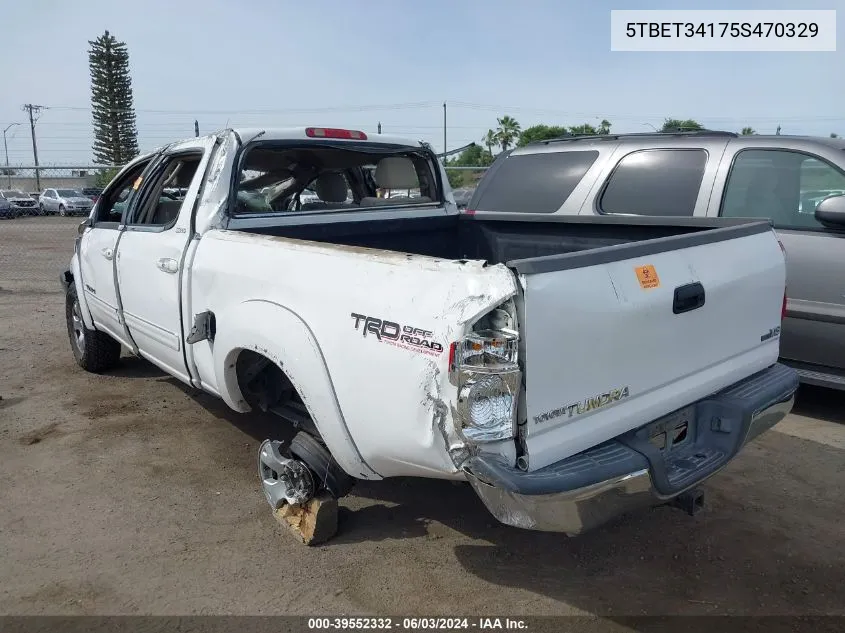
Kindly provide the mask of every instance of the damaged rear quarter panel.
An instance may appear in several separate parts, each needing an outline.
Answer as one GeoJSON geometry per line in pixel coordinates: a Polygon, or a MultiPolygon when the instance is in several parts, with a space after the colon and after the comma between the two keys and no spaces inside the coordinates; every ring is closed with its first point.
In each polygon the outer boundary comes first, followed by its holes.
{"type": "MultiPolygon", "coordinates": [[[[192,279],[194,296],[208,297],[208,306],[216,315],[218,332],[227,329],[226,315],[243,302],[259,300],[282,305],[308,324],[320,348],[345,423],[366,464],[381,476],[418,476],[462,478],[453,460],[462,452],[462,444],[454,429],[452,412],[457,389],[448,380],[449,343],[461,337],[467,325],[517,292],[516,278],[504,265],[484,266],[480,261],[460,262],[372,249],[355,248],[216,229],[205,234],[196,254],[192,279]]],[[[274,323],[261,323],[262,332],[271,337],[281,350],[289,343],[284,329],[274,329],[274,323]]]]}

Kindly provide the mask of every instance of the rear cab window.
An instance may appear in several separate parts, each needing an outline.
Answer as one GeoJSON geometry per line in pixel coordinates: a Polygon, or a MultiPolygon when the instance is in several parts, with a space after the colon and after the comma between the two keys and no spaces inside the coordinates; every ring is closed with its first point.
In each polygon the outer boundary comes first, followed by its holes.
{"type": "Polygon", "coordinates": [[[509,213],[554,213],[565,203],[600,154],[595,150],[580,151],[543,152],[530,154],[513,154],[502,159],[502,163],[494,167],[495,171],[483,179],[469,205],[473,210],[509,213]]]}
{"type": "Polygon", "coordinates": [[[443,201],[438,169],[433,155],[424,148],[377,143],[266,141],[244,148],[230,211],[231,216],[340,212],[389,207],[415,207],[439,204],[443,201]]]}
{"type": "Polygon", "coordinates": [[[598,200],[597,207],[600,212],[606,214],[624,214],[658,216],[691,217],[694,212],[705,170],[708,156],[704,149],[645,149],[629,153],[621,159],[611,174],[598,200]]]}

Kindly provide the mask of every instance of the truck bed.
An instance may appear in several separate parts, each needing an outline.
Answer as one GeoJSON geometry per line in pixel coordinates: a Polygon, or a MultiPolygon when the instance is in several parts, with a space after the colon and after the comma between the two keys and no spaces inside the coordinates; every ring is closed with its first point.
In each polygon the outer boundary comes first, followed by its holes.
{"type": "MultiPolygon", "coordinates": [[[[382,218],[369,214],[324,214],[320,216],[291,215],[279,217],[231,221],[228,228],[260,234],[351,246],[402,252],[447,259],[479,259],[491,264],[512,264],[519,272],[550,270],[562,265],[571,267],[576,260],[571,255],[592,250],[654,240],[645,250],[652,253],[719,241],[759,232],[763,223],[743,219],[665,218],[642,216],[545,216],[478,212],[474,214],[444,215],[442,209],[434,213],[418,213],[399,218],[395,212],[382,218]]],[[[608,261],[619,259],[623,253],[613,249],[603,257],[608,261]]],[[[626,248],[625,256],[633,256],[626,248]]]]}
{"type": "MultiPolygon", "coordinates": [[[[488,266],[504,265],[518,277],[517,304],[525,402],[521,433],[533,471],[654,421],[767,368],[777,361],[785,279],[784,257],[768,222],[640,217],[545,217],[482,213],[447,216],[442,209],[407,217],[387,216],[380,219],[369,213],[341,218],[288,217],[275,219],[275,226],[244,226],[241,230],[344,247],[364,247],[452,260],[484,260],[488,266]]],[[[339,285],[339,273],[325,271],[327,288],[339,285]]],[[[335,271],[354,253],[339,251],[335,271]]]]}

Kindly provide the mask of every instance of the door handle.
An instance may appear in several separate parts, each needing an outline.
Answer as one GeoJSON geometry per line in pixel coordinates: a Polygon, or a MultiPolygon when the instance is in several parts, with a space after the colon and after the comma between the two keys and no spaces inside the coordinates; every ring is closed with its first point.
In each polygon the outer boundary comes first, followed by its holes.
{"type": "Polygon", "coordinates": [[[157,261],[157,267],[164,272],[170,273],[174,273],[178,272],[178,264],[175,259],[169,258],[162,258],[157,261]]]}
{"type": "Polygon", "coordinates": [[[109,260],[113,259],[114,253],[113,249],[108,247],[106,248],[101,249],[101,253],[105,258],[109,260]]]}
{"type": "Polygon", "coordinates": [[[705,303],[706,294],[703,286],[700,282],[695,282],[675,288],[673,300],[673,314],[679,314],[691,311],[702,307],[705,303]]]}

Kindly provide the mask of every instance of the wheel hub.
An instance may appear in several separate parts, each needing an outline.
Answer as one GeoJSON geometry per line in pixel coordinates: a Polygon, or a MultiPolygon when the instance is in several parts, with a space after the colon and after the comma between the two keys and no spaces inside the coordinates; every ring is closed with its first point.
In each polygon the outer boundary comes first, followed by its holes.
{"type": "Polygon", "coordinates": [[[75,300],[72,307],[71,320],[71,324],[73,332],[73,341],[79,351],[84,350],[85,340],[84,324],[81,316],[81,312],[78,300],[75,300]]]}
{"type": "Polygon", "coordinates": [[[260,478],[265,496],[271,507],[276,510],[286,503],[293,505],[305,503],[314,496],[314,482],[310,471],[304,463],[298,460],[285,457],[281,454],[280,449],[283,443],[273,440],[266,440],[260,445],[258,464],[260,478]]]}

